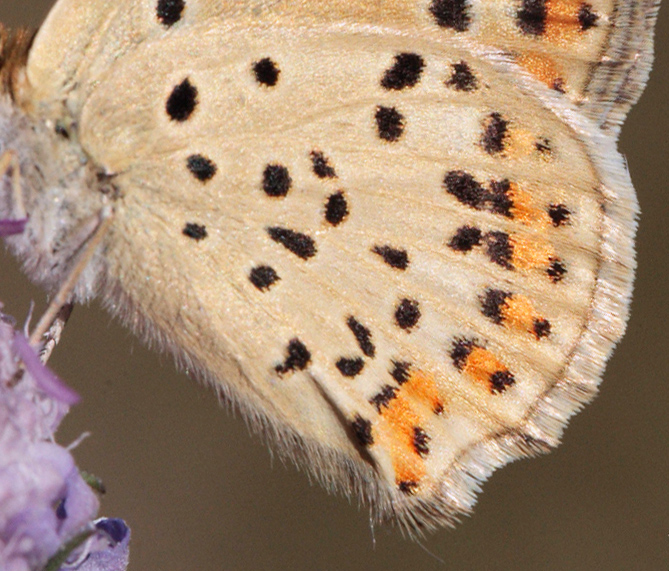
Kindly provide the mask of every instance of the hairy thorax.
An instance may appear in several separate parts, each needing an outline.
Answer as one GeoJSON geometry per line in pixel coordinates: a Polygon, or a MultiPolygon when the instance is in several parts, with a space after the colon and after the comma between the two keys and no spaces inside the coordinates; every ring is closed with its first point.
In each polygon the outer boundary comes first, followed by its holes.
{"type": "MultiPolygon", "coordinates": [[[[51,291],[57,288],[67,275],[77,257],[77,253],[98,224],[100,215],[107,199],[109,185],[77,142],[77,123],[50,119],[37,108],[22,105],[21,101],[28,101],[31,88],[25,76],[23,64],[15,48],[10,54],[6,39],[0,60],[0,76],[3,80],[0,95],[0,157],[10,157],[6,172],[0,172],[0,218],[9,219],[27,218],[26,230],[21,234],[6,239],[11,251],[24,262],[25,270],[32,280],[51,291]],[[18,178],[15,172],[17,166],[20,173],[18,178]]],[[[87,269],[76,293],[78,298],[88,298],[95,293],[99,262],[94,261],[87,269]]]]}

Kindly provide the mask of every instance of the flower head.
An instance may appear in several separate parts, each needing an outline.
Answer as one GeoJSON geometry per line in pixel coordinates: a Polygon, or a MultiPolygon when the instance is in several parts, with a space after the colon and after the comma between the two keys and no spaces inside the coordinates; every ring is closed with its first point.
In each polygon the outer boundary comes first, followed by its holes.
{"type": "MultiPolygon", "coordinates": [[[[85,558],[80,568],[92,571],[106,569],[122,570],[126,567],[94,567],[93,562],[105,557],[100,553],[126,539],[126,565],[128,532],[120,534],[122,520],[114,520],[116,533],[111,535],[107,526],[93,523],[99,507],[98,498],[82,477],[69,450],[57,444],[54,439],[54,433],[70,406],[79,400],[79,396],[43,365],[34,350],[23,336],[14,330],[13,321],[0,312],[0,568],[4,571],[32,571],[41,568],[76,537],[91,537],[69,560],[85,558]]],[[[114,551],[117,562],[123,560],[122,549],[114,551]]],[[[74,567],[64,565],[62,569],[74,567]]]]}

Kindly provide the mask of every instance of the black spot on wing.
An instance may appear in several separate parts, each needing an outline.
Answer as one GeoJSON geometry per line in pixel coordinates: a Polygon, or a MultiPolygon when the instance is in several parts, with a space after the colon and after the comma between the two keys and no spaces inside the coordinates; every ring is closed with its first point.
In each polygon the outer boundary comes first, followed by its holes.
{"type": "Polygon", "coordinates": [[[416,426],[413,430],[413,445],[414,449],[418,455],[424,458],[429,454],[429,442],[431,439],[427,433],[420,427],[416,426]]]}
{"type": "Polygon", "coordinates": [[[408,266],[409,262],[408,254],[406,250],[394,248],[388,245],[380,246],[373,246],[372,252],[382,257],[383,261],[388,265],[393,268],[401,270],[406,270],[408,266]]]}
{"type": "Polygon", "coordinates": [[[411,363],[404,361],[392,361],[393,368],[390,372],[391,375],[400,386],[407,382],[409,380],[411,365],[411,363]]]}
{"type": "Polygon", "coordinates": [[[271,266],[261,265],[263,266],[258,266],[252,269],[249,275],[249,279],[256,288],[261,291],[265,291],[269,290],[271,286],[275,284],[280,278],[276,271],[271,266]]]}
{"type": "Polygon", "coordinates": [[[549,269],[548,267],[547,273],[552,282],[555,283],[561,282],[567,272],[566,266],[561,260],[557,259],[551,259],[549,269]]]}
{"type": "Polygon", "coordinates": [[[337,226],[345,220],[349,213],[348,204],[343,191],[339,191],[334,193],[328,197],[325,208],[325,218],[328,223],[334,226],[337,226]]]}
{"type": "Polygon", "coordinates": [[[339,359],[335,364],[337,368],[343,376],[352,378],[356,376],[361,373],[364,367],[364,361],[361,357],[351,358],[347,358],[343,357],[339,359]]]}
{"type": "Polygon", "coordinates": [[[381,86],[387,90],[401,90],[413,87],[419,82],[425,63],[423,59],[420,55],[413,53],[402,53],[395,56],[394,62],[393,66],[386,71],[381,81],[381,86]]]}
{"type": "Polygon", "coordinates": [[[312,168],[314,173],[317,177],[322,179],[327,178],[336,178],[336,170],[331,166],[330,161],[324,154],[322,151],[314,150],[309,154],[312,161],[312,168]]]}
{"type": "Polygon", "coordinates": [[[314,256],[317,251],[315,241],[310,237],[304,234],[288,229],[280,227],[269,227],[267,231],[271,239],[282,245],[292,253],[305,260],[314,256]]]}
{"type": "Polygon", "coordinates": [[[188,157],[186,165],[188,169],[193,175],[197,179],[202,182],[207,182],[213,178],[217,171],[217,166],[211,159],[199,154],[195,154],[188,157]]]}
{"type": "Polygon", "coordinates": [[[357,415],[351,425],[352,431],[358,443],[364,447],[368,447],[374,443],[372,432],[372,423],[368,420],[363,418],[359,415],[357,415]]]}
{"type": "Polygon", "coordinates": [[[372,359],[375,355],[375,347],[371,339],[372,339],[371,331],[352,316],[349,316],[347,320],[347,325],[354,335],[363,354],[372,359]]]}
{"type": "Polygon", "coordinates": [[[494,112],[489,115],[484,124],[484,131],[481,140],[481,144],[486,153],[493,155],[498,154],[504,151],[508,134],[508,121],[503,118],[499,112],[494,112]]]}
{"type": "Polygon", "coordinates": [[[501,324],[503,320],[502,311],[507,306],[507,299],[511,298],[511,293],[502,290],[490,288],[486,290],[481,300],[481,308],[482,314],[490,319],[497,324],[501,324]]]}
{"type": "Polygon", "coordinates": [[[444,189],[461,203],[478,210],[486,209],[496,214],[500,214],[512,218],[513,201],[510,194],[511,184],[509,180],[491,181],[488,190],[470,174],[463,171],[449,171],[444,178],[444,189]]]}
{"type": "Polygon", "coordinates": [[[400,328],[408,331],[416,326],[421,316],[421,313],[418,301],[405,298],[401,300],[396,309],[394,314],[396,323],[400,328]]]}
{"type": "Polygon", "coordinates": [[[491,261],[506,269],[513,269],[512,261],[513,253],[513,246],[507,233],[499,231],[493,231],[486,234],[485,239],[487,254],[491,261]]]}
{"type": "Polygon", "coordinates": [[[514,204],[510,194],[511,184],[508,178],[500,181],[490,181],[490,189],[487,198],[489,209],[493,213],[502,215],[509,218],[513,218],[512,211],[514,204]]]}
{"type": "Polygon", "coordinates": [[[159,21],[166,27],[171,27],[179,21],[181,20],[185,6],[185,0],[158,0],[156,7],[156,15],[159,21]]]}
{"type": "Polygon", "coordinates": [[[551,325],[549,321],[543,318],[539,318],[534,320],[533,327],[533,332],[537,339],[541,339],[546,337],[550,335],[551,331],[551,325]]]}
{"type": "Polygon", "coordinates": [[[566,88],[564,79],[560,77],[557,77],[553,82],[551,86],[551,88],[557,92],[562,93],[562,94],[566,93],[566,88]]]}
{"type": "Polygon", "coordinates": [[[548,13],[546,4],[546,0],[522,0],[522,5],[521,9],[517,14],[516,24],[524,34],[530,35],[539,36],[544,35],[548,13]]]}
{"type": "Polygon", "coordinates": [[[515,384],[515,377],[510,371],[506,370],[501,370],[493,373],[490,377],[490,389],[493,394],[498,394],[504,392],[509,387],[515,384]]]}
{"type": "Polygon", "coordinates": [[[405,125],[405,120],[402,114],[393,107],[378,106],[376,111],[375,118],[377,126],[377,131],[379,138],[388,142],[395,142],[399,140],[404,133],[405,125]]]}
{"type": "Polygon", "coordinates": [[[553,150],[551,141],[546,137],[540,139],[535,143],[535,147],[538,152],[546,158],[551,158],[553,154],[553,150]]]}
{"type": "Polygon", "coordinates": [[[585,32],[593,27],[597,26],[597,21],[599,20],[599,16],[594,12],[591,4],[585,2],[579,7],[578,20],[581,27],[581,31],[585,32]]]}
{"type": "Polygon", "coordinates": [[[456,251],[465,252],[469,252],[475,247],[481,245],[482,233],[479,228],[470,226],[463,226],[457,230],[455,235],[454,235],[449,243],[450,248],[456,251]]]}
{"type": "Polygon", "coordinates": [[[385,385],[380,392],[373,396],[369,401],[376,409],[380,414],[383,409],[388,407],[390,402],[395,399],[400,389],[389,385],[385,385]]]}
{"type": "Polygon", "coordinates": [[[457,91],[470,92],[475,91],[478,87],[478,83],[476,78],[468,64],[463,61],[458,63],[452,64],[452,73],[449,79],[445,81],[446,86],[451,87],[457,91]]]}
{"type": "Polygon", "coordinates": [[[278,83],[280,72],[280,70],[275,62],[268,57],[266,57],[258,61],[253,64],[253,72],[257,81],[262,85],[269,87],[273,87],[278,83]]]}
{"type": "Polygon", "coordinates": [[[303,370],[307,367],[311,360],[311,354],[307,347],[297,338],[293,338],[288,344],[287,351],[286,349],[287,355],[283,363],[276,366],[275,371],[280,375],[294,371],[303,370]]]}
{"type": "Polygon", "coordinates": [[[481,184],[475,180],[472,175],[463,171],[449,171],[444,178],[444,186],[447,192],[455,197],[460,202],[471,207],[478,209],[483,208],[486,198],[486,192],[481,184]]]}
{"type": "Polygon", "coordinates": [[[208,235],[205,226],[200,224],[192,223],[186,223],[182,231],[183,235],[198,241],[205,239],[208,235]]]}
{"type": "Polygon", "coordinates": [[[467,30],[471,23],[470,7],[468,0],[433,0],[430,5],[429,9],[439,27],[449,28],[459,32],[463,32],[467,30]]]}
{"type": "Polygon", "coordinates": [[[292,185],[292,180],[288,170],[285,166],[278,164],[268,164],[265,168],[263,174],[262,188],[267,195],[271,197],[285,197],[288,193],[292,185]]]}
{"type": "Polygon", "coordinates": [[[554,227],[559,227],[569,223],[570,219],[571,213],[567,207],[563,204],[551,204],[548,210],[548,213],[552,221],[554,227]]]}
{"type": "Polygon", "coordinates": [[[198,90],[187,77],[178,85],[174,87],[166,103],[166,111],[172,121],[183,122],[189,119],[197,106],[198,90]]]}
{"type": "Polygon", "coordinates": [[[450,356],[455,367],[460,371],[463,369],[471,353],[475,347],[481,347],[474,339],[458,338],[454,340],[450,355],[450,356]]]}
{"type": "Polygon", "coordinates": [[[398,483],[398,490],[406,495],[414,495],[418,488],[418,482],[410,480],[406,480],[398,483]]]}

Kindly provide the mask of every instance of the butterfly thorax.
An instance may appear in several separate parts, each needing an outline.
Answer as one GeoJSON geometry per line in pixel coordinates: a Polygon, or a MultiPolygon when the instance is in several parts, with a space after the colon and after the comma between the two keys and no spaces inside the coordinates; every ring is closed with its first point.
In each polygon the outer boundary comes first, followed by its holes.
{"type": "MultiPolygon", "coordinates": [[[[0,218],[17,219],[28,217],[26,229],[22,234],[8,238],[7,242],[13,253],[23,261],[27,272],[33,280],[50,290],[56,289],[66,276],[80,248],[95,227],[97,218],[105,200],[104,192],[107,185],[76,141],[76,125],[65,120],[55,120],[41,116],[40,110],[21,102],[30,101],[30,86],[25,75],[25,54],[29,41],[28,34],[18,34],[9,40],[4,32],[0,39],[0,77],[2,89],[0,93],[0,158],[7,153],[13,157],[6,172],[0,174],[0,218]],[[20,173],[19,184],[16,186],[13,170],[18,165],[20,173]]],[[[95,277],[98,273],[94,263],[78,290],[80,297],[89,297],[95,290],[95,277]]]]}

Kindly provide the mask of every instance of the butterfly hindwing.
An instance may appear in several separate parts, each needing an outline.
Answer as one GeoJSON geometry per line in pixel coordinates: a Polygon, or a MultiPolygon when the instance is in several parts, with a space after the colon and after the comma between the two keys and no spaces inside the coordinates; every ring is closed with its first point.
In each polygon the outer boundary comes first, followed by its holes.
{"type": "Polygon", "coordinates": [[[555,446],[567,417],[594,394],[607,352],[623,331],[632,273],[633,192],[613,138],[597,124],[615,125],[641,85],[647,63],[632,64],[627,45],[649,57],[650,31],[631,41],[616,30],[616,18],[628,18],[628,28],[643,30],[652,19],[631,2],[536,1],[471,3],[463,0],[304,3],[300,2],[124,2],[103,11],[74,0],[60,1],[37,38],[28,67],[31,92],[45,116],[76,125],[79,143],[114,190],[114,222],[104,244],[106,301],[127,323],[162,344],[195,369],[328,482],[347,491],[353,488],[375,503],[380,517],[397,517],[406,527],[441,524],[470,509],[478,483],[497,467],[516,457],[555,446]],[[55,32],[74,6],[81,32],[65,46],[55,32]],[[600,62],[615,53],[625,60],[614,73],[600,62]]]}

